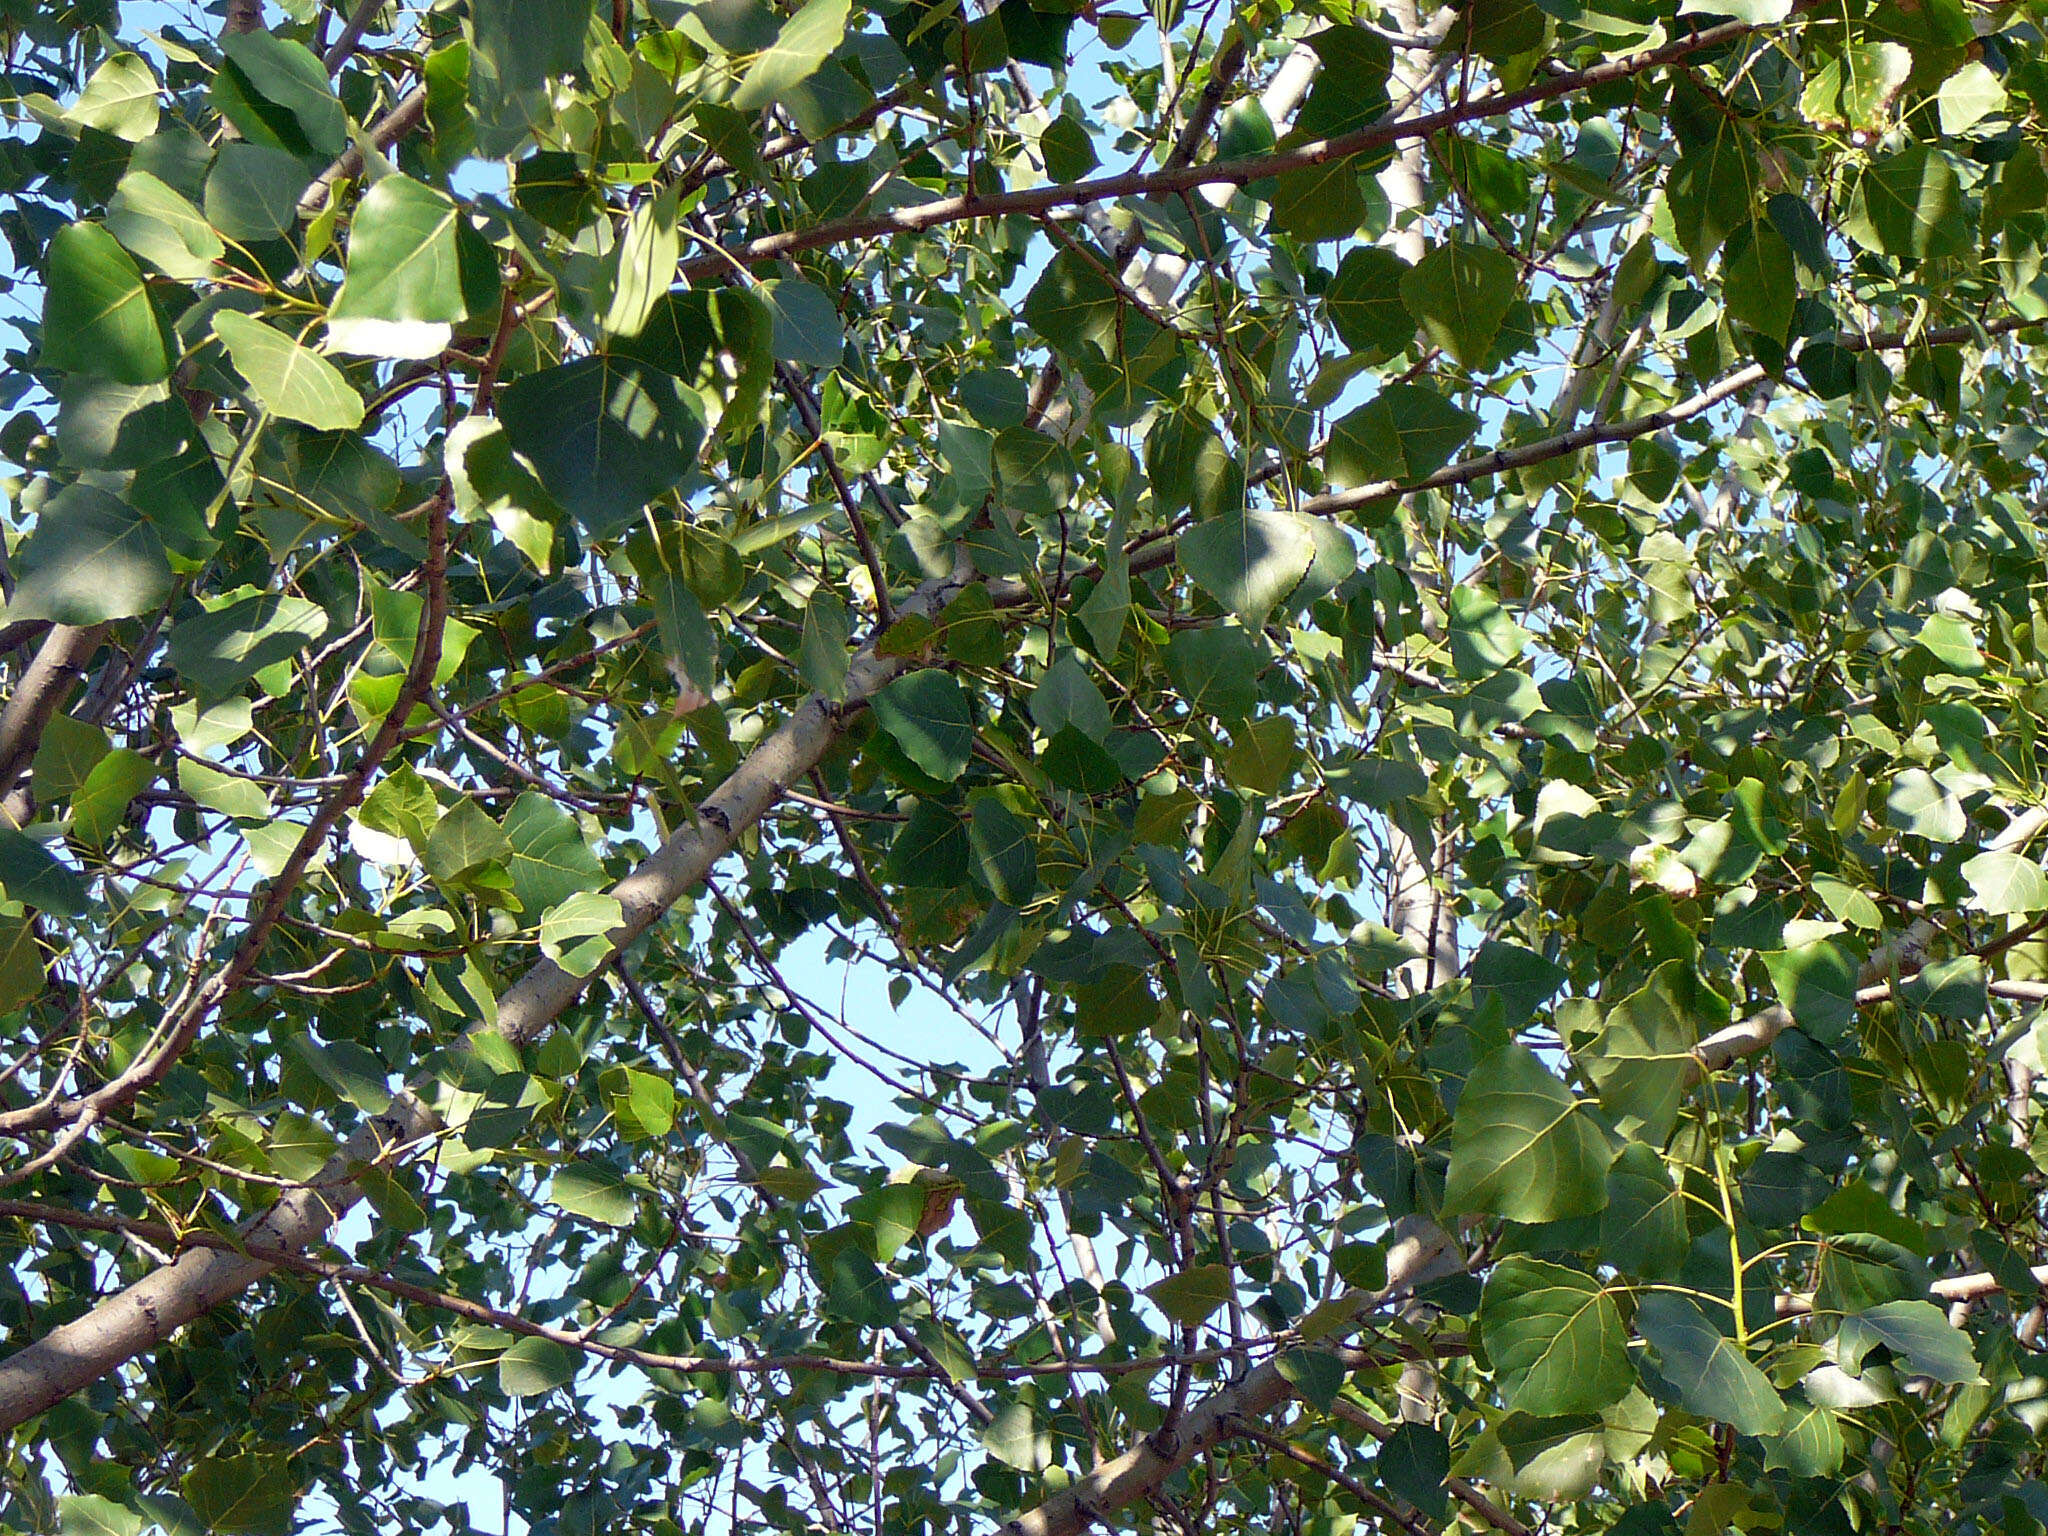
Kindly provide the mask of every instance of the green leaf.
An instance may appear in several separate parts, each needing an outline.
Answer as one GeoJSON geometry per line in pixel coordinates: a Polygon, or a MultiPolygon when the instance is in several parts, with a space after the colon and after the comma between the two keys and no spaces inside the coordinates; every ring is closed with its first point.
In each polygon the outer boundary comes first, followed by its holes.
{"type": "Polygon", "coordinates": [[[58,1500],[60,1536],[139,1536],[147,1522],[141,1514],[100,1495],[66,1495],[58,1500]]]}
{"type": "Polygon", "coordinates": [[[1847,1447],[1835,1413],[1823,1407],[1793,1405],[1783,1428],[1765,1441],[1765,1466],[1767,1471],[1781,1468],[1803,1478],[1833,1477],[1842,1467],[1847,1447]]]}
{"type": "Polygon", "coordinates": [[[1441,1431],[1428,1424],[1405,1422],[1396,1426],[1393,1434],[1383,1442],[1372,1466],[1382,1485],[1432,1518],[1442,1520],[1448,1513],[1450,1497],[1446,1486],[1451,1466],[1450,1445],[1441,1431]]]}
{"type": "Polygon", "coordinates": [[[1597,1280],[1579,1271],[1532,1259],[1512,1257],[1499,1264],[1485,1282],[1478,1320],[1508,1408],[1539,1416],[1595,1412],[1624,1397],[1636,1381],[1627,1352],[1628,1336],[1613,1298],[1597,1280]]]}
{"type": "Polygon", "coordinates": [[[1299,515],[1276,509],[1245,509],[1234,514],[1197,524],[1181,536],[1177,551],[1181,565],[1198,585],[1247,624],[1256,627],[1301,584],[1316,551],[1314,536],[1299,515]]]}
{"type": "Polygon", "coordinates": [[[301,598],[244,587],[199,615],[179,621],[172,629],[166,652],[171,665],[194,685],[201,698],[216,700],[228,696],[265,668],[319,642],[328,630],[328,616],[322,608],[301,598]]]}
{"type": "Polygon", "coordinates": [[[487,254],[480,254],[486,270],[477,272],[479,253],[464,252],[460,211],[448,196],[403,175],[386,175],[363,198],[353,216],[345,279],[328,316],[328,345],[332,350],[359,355],[404,359],[433,358],[448,346],[454,326],[469,318],[474,301],[488,302],[495,283],[487,254]]]}
{"type": "Polygon", "coordinates": [[[624,923],[624,912],[619,900],[607,894],[587,891],[575,893],[548,911],[539,926],[543,953],[571,976],[586,977],[594,973],[614,953],[610,935],[624,923]]]}
{"type": "Polygon", "coordinates": [[[1768,1435],[1779,1432],[1786,1418],[1786,1405],[1763,1374],[1747,1357],[1741,1348],[1714,1326],[1697,1303],[1687,1296],[1659,1291],[1643,1298],[1637,1312],[1636,1327],[1658,1353],[1661,1371],[1676,1390],[1685,1409],[1702,1417],[1730,1424],[1743,1434],[1768,1435]]]}
{"type": "Polygon", "coordinates": [[[106,227],[124,247],[169,277],[190,281],[212,277],[225,250],[222,241],[191,201],[149,172],[131,168],[121,181],[106,209],[106,227]]]}
{"type": "Polygon", "coordinates": [[[915,765],[936,780],[949,782],[961,776],[971,759],[974,740],[973,718],[967,696],[949,673],[935,669],[924,669],[896,678],[875,697],[872,707],[876,720],[915,765]]]}
{"type": "Polygon", "coordinates": [[[125,823],[128,805],[156,778],[156,766],[145,756],[126,748],[115,748],[95,765],[71,797],[71,835],[88,846],[99,847],[125,823]]]}
{"type": "Polygon", "coordinates": [[[1780,1000],[1803,1031],[1824,1044],[1840,1038],[1856,1015],[1856,964],[1846,949],[1835,940],[1823,939],[1789,950],[1770,953],[1762,956],[1780,1000]]]}
{"type": "Polygon", "coordinates": [[[44,368],[93,374],[129,384],[148,384],[168,377],[173,353],[136,263],[104,227],[94,224],[70,224],[57,231],[50,241],[44,272],[45,291],[40,359],[44,368]]]}
{"type": "Polygon", "coordinates": [[[1184,1326],[1194,1326],[1203,1322],[1228,1302],[1234,1289],[1232,1273],[1228,1265],[1204,1264],[1173,1274],[1146,1287],[1145,1293],[1169,1319],[1184,1326]]]}
{"type": "Polygon", "coordinates": [[[1281,173],[1275,182],[1271,201],[1273,229],[1298,241],[1308,243],[1344,239],[1356,233],[1367,217],[1368,207],[1359,179],[1358,157],[1344,157],[1281,173]]]}
{"type": "Polygon", "coordinates": [[[969,842],[984,876],[997,899],[1008,906],[1021,908],[1029,903],[1038,890],[1039,864],[1036,844],[1026,823],[992,796],[974,802],[968,829],[969,842]]]}
{"type": "MultiPolygon", "coordinates": [[[[261,101],[279,110],[290,121],[286,139],[294,138],[320,156],[331,157],[339,153],[347,142],[348,120],[321,61],[302,43],[260,29],[225,33],[219,41],[223,55],[261,101]]],[[[275,124],[278,116],[271,112],[265,115],[275,124]]]]}
{"type": "Polygon", "coordinates": [[[1843,1318],[1835,1342],[1841,1366],[1854,1375],[1861,1375],[1863,1363],[1871,1350],[1882,1345],[1913,1372],[1950,1385],[1980,1379],[1969,1336],[1951,1326],[1940,1308],[1924,1300],[1897,1300],[1872,1307],[1843,1318]]]}
{"type": "Polygon", "coordinates": [[[1340,340],[1354,350],[1380,355],[1398,354],[1414,337],[1417,324],[1402,299],[1402,283],[1409,265],[1391,251],[1379,246],[1360,246],[1346,252],[1323,296],[1323,303],[1340,340]]]}
{"type": "Polygon", "coordinates": [[[1076,252],[1063,249],[1054,255],[1027,294],[1020,313],[1029,328],[1069,359],[1105,355],[1115,347],[1115,325],[1122,301],[1115,287],[1103,276],[1101,257],[1091,263],[1076,252]]]}
{"type": "Polygon", "coordinates": [[[159,533],[136,510],[103,489],[79,483],[66,486],[44,504],[29,536],[15,555],[16,588],[5,612],[9,620],[43,619],[74,626],[88,626],[152,612],[169,596],[174,578],[159,533]]]}
{"type": "Polygon", "coordinates": [[[32,783],[36,799],[44,804],[67,798],[84,783],[92,768],[108,754],[111,744],[106,732],[100,727],[59,713],[51,717],[44,730],[42,741],[33,761],[32,783]]]}
{"type": "Polygon", "coordinates": [[[569,1347],[550,1339],[524,1335],[517,1339],[499,1359],[497,1374],[499,1388],[510,1398],[538,1396],[574,1381],[577,1370],[577,1355],[569,1347]]]}
{"type": "MultiPolygon", "coordinates": [[[[844,327],[830,298],[820,287],[795,279],[776,279],[760,284],[772,317],[771,348],[775,360],[800,366],[830,368],[840,363],[845,343],[844,327]]],[[[809,0],[809,9],[823,0],[809,0]]]]}
{"type": "Polygon", "coordinates": [[[2027,915],[2048,909],[2048,878],[2034,861],[2009,852],[1991,851],[1979,855],[1962,864],[1962,874],[1971,887],[1973,908],[1992,916],[2027,915]]]}
{"type": "Polygon", "coordinates": [[[890,876],[920,888],[945,888],[958,885],[968,879],[971,855],[969,840],[956,815],[935,802],[920,799],[893,841],[888,858],[890,876]]]}
{"type": "Polygon", "coordinates": [[[558,1169],[551,1181],[547,1201],[575,1215],[614,1228],[630,1225],[639,1209],[637,1195],[615,1171],[601,1163],[575,1162],[558,1169]]]}
{"type": "Polygon", "coordinates": [[[674,1085],[665,1078],[641,1071],[623,1069],[621,1083],[607,1089],[607,1098],[621,1135],[630,1141],[649,1140],[667,1135],[673,1127],[676,1116],[677,1097],[674,1085]]]}
{"type": "Polygon", "coordinates": [[[592,538],[609,539],[621,535],[649,504],[679,484],[691,470],[704,435],[703,411],[693,395],[684,395],[672,375],[615,357],[597,355],[516,379],[503,393],[499,412],[513,448],[527,459],[550,496],[575,517],[592,538]]]}
{"type": "Polygon", "coordinates": [[[1275,1359],[1276,1369],[1307,1402],[1327,1413],[1344,1385],[1346,1370],[1342,1359],[1328,1350],[1296,1348],[1285,1351],[1275,1359]]]}
{"type": "Polygon", "coordinates": [[[600,294],[599,329],[608,338],[638,336],[672,283],[681,248],[677,193],[673,189],[642,200],[633,209],[608,261],[600,294]]]}
{"type": "Polygon", "coordinates": [[[1445,399],[1438,391],[1423,385],[1389,384],[1373,399],[1333,424],[1326,465],[1332,486],[1339,489],[1379,483],[1422,479],[1447,464],[1477,429],[1478,417],[1445,399]]]}
{"type": "Polygon", "coordinates": [[[822,585],[814,589],[805,607],[798,654],[799,673],[806,685],[819,695],[834,702],[844,701],[849,664],[850,620],[844,602],[822,585]]]}
{"type": "Polygon", "coordinates": [[[1629,1135],[1638,1130],[1651,1144],[1662,1145],[1671,1135],[1686,1090],[1697,1074],[1691,1053],[1699,1038],[1685,1000],[1686,968],[1678,961],[1660,967],[1644,987],[1606,1009],[1598,1033],[1582,1044],[1574,1044],[1572,1053],[1599,1091],[1604,1111],[1629,1135]]]}
{"type": "Polygon", "coordinates": [[[1520,269],[1513,257],[1501,250],[1455,239],[1434,248],[1400,278],[1399,294],[1416,323],[1434,344],[1446,350],[1466,369],[1478,368],[1487,360],[1521,285],[1520,269]]]}
{"type": "Polygon", "coordinates": [[[979,1432],[980,1440],[994,1459],[1021,1472],[1035,1476],[1051,1465],[1053,1456],[1051,1436],[1034,1414],[1030,1403],[1021,1399],[1003,1403],[979,1432]]]}
{"type": "Polygon", "coordinates": [[[1681,0],[1679,15],[1703,14],[1730,18],[1759,26],[1782,22],[1790,18],[1793,10],[1792,0],[1681,0]]]}
{"type": "Polygon", "coordinates": [[[251,1453],[209,1457],[197,1461],[183,1476],[179,1487],[195,1514],[211,1532],[253,1532],[265,1536],[286,1531],[296,1502],[299,1482],[286,1455],[264,1453],[251,1453]]]}
{"type": "Polygon", "coordinates": [[[1679,1272],[1690,1246],[1684,1203],[1655,1147],[1633,1140],[1625,1145],[1608,1175],[1608,1201],[1600,1216],[1599,1251],[1602,1260],[1625,1274],[1650,1279],[1669,1278],[1679,1272]]]}
{"type": "Polygon", "coordinates": [[[475,801],[463,798],[435,824],[422,854],[427,870],[438,881],[451,882],[486,863],[507,863],[511,855],[510,842],[502,830],[475,801]]]}
{"type": "Polygon", "coordinates": [[[1250,715],[1258,700],[1258,678],[1264,663],[1254,643],[1241,628],[1219,626],[1200,629],[1184,629],[1174,632],[1167,645],[1166,666],[1170,678],[1189,706],[1229,721],[1250,715]]]}
{"type": "Polygon", "coordinates": [[[1607,1203],[1606,1175],[1615,1155],[1604,1132],[1582,1108],[1569,1087],[1550,1073],[1532,1051],[1509,1044],[1475,1064],[1459,1098],[1452,1131],[1452,1149],[1444,1196],[1445,1215],[1486,1213],[1532,1223],[1598,1213],[1607,1203]]]}
{"type": "Polygon", "coordinates": [[[2008,100],[2004,80],[1980,60],[1973,59],[1942,84],[1937,96],[1939,119],[1943,135],[1955,136],[1964,134],[1988,117],[2003,111],[2008,100]]]}
{"type": "Polygon", "coordinates": [[[1919,259],[1964,254],[1973,245],[1973,233],[1955,161],[1939,147],[1917,142],[1871,163],[1860,178],[1845,228],[1860,243],[1889,255],[1919,259]]]}
{"type": "Polygon", "coordinates": [[[134,52],[112,53],[93,73],[79,97],[65,115],[72,125],[96,129],[132,143],[146,139],[155,131],[160,117],[159,86],[145,59],[134,52]]]}
{"type": "Polygon", "coordinates": [[[801,9],[783,24],[773,44],[752,62],[730,104],[736,109],[748,113],[784,100],[793,88],[813,76],[844,40],[850,8],[848,0],[807,0],[801,9]]]}
{"type": "Polygon", "coordinates": [[[1481,588],[1461,584],[1452,592],[1447,636],[1456,675],[1469,681],[1481,680],[1517,661],[1530,640],[1527,633],[1491,594],[1481,588]]]}
{"type": "Polygon", "coordinates": [[[168,383],[134,386],[86,374],[72,374],[63,379],[56,431],[58,449],[67,463],[91,469],[134,469],[177,456],[185,447],[193,431],[193,418],[183,400],[174,397],[168,383]]]}
{"type": "Polygon", "coordinates": [[[1769,223],[1758,221],[1731,238],[1723,258],[1723,304],[1732,317],[1778,342],[1786,338],[1799,294],[1792,253],[1782,237],[1769,223]]]}
{"type": "Polygon", "coordinates": [[[232,142],[222,147],[206,182],[203,199],[206,218],[218,234],[228,240],[247,244],[277,239],[293,228],[298,216],[298,201],[311,179],[302,160],[290,151],[261,144],[232,142]]]}
{"type": "Polygon", "coordinates": [[[258,402],[276,416],[301,422],[318,430],[350,430],[361,425],[364,413],[363,400],[334,365],[262,321],[225,309],[214,316],[214,328],[258,402]]]}
{"type": "Polygon", "coordinates": [[[662,647],[680,686],[685,679],[700,692],[707,694],[716,680],[718,669],[718,638],[699,603],[683,580],[665,572],[647,584],[646,595],[653,606],[662,647]]]}
{"type": "Polygon", "coordinates": [[[1908,768],[1897,775],[1887,796],[1887,818],[1892,826],[1939,843],[1954,842],[1962,837],[1967,828],[1967,817],[1956,795],[1925,769],[1908,768]]]}
{"type": "Polygon", "coordinates": [[[1707,140],[1690,144],[1680,156],[1666,184],[1665,197],[1678,242],[1698,270],[1703,269],[1730,234],[1751,221],[1760,186],[1760,178],[1746,132],[1722,110],[1707,140]]]}
{"type": "Polygon", "coordinates": [[[472,0],[470,11],[473,46],[477,57],[489,68],[501,89],[517,92],[538,88],[549,80],[576,71],[583,63],[585,43],[595,9],[593,0],[472,0]]]}

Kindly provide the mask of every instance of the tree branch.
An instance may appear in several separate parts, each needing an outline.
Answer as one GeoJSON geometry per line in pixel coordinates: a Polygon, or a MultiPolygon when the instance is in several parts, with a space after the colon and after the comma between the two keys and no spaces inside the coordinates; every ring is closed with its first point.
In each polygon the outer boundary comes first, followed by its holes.
{"type": "MultiPolygon", "coordinates": [[[[1414,139],[1421,139],[1468,123],[1620,81],[1765,29],[1748,22],[1732,22],[1695,30],[1660,47],[1578,70],[1543,77],[1525,86],[1412,117],[1383,120],[1354,131],[1264,155],[982,195],[969,192],[886,213],[853,217],[765,236],[678,264],[679,277],[692,283],[729,270],[735,263],[752,266],[804,252],[882,236],[922,232],[957,222],[1016,214],[1035,215],[1104,201],[1187,192],[1206,186],[1247,184],[1414,139]]],[[[1820,0],[1795,0],[1794,15],[1814,7],[1820,0]]]]}

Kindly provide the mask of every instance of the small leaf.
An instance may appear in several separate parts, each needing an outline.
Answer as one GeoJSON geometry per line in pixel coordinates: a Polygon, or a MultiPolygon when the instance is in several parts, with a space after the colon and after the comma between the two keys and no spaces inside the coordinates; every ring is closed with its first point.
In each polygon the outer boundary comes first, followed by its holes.
{"type": "Polygon", "coordinates": [[[609,935],[624,924],[624,910],[617,899],[601,892],[578,892],[548,911],[539,928],[543,952],[572,976],[588,977],[609,958],[613,948],[609,935]]]}

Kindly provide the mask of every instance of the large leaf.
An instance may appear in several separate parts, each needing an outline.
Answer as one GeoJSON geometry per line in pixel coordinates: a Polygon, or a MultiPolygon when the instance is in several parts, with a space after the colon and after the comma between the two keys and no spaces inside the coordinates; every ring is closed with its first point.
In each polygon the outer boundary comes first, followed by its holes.
{"type": "Polygon", "coordinates": [[[689,473],[705,431],[700,404],[667,373],[616,357],[590,357],[519,378],[505,390],[499,410],[512,446],[530,463],[550,496],[574,516],[593,538],[614,538],[625,531],[649,503],[676,486],[689,473]]]}
{"type": "Polygon", "coordinates": [[[224,698],[266,667],[318,642],[328,628],[327,612],[302,598],[245,588],[237,595],[202,614],[180,621],[172,630],[166,652],[173,667],[192,682],[203,697],[224,698]]]}
{"type": "Polygon", "coordinates": [[[1978,1380],[1979,1373],[1969,1336],[1951,1325],[1940,1308],[1925,1300],[1901,1300],[1884,1303],[1843,1318],[1835,1342],[1842,1367],[1856,1375],[1871,1350],[1882,1345],[1914,1372],[1947,1384],[1978,1380]]]}
{"type": "Polygon", "coordinates": [[[974,737],[972,713],[966,694],[949,673],[927,668],[895,679],[875,697],[872,707],[877,721],[916,766],[935,779],[949,781],[959,777],[971,759],[974,737]]]}
{"type": "Polygon", "coordinates": [[[1299,586],[1314,557],[1316,546],[1313,533],[1300,516],[1279,510],[1248,509],[1198,524],[1181,536],[1178,553],[1187,573],[1226,609],[1238,615],[1248,625],[1257,626],[1299,586]]]}
{"type": "Polygon", "coordinates": [[[1327,465],[1332,485],[1338,488],[1420,479],[1447,464],[1478,428],[1478,418],[1425,385],[1396,384],[1386,387],[1372,400],[1341,418],[1333,427],[1327,465]]]}
{"type": "Polygon", "coordinates": [[[1434,248],[1399,280],[1399,293],[1415,321],[1434,344],[1450,352],[1461,366],[1475,369],[1487,359],[1522,283],[1516,260],[1504,251],[1462,240],[1454,240],[1434,248]]]}
{"type": "Polygon", "coordinates": [[[362,424],[364,409],[361,397],[332,363],[265,323],[234,311],[222,311],[214,317],[215,331],[225,345],[237,371],[243,376],[259,403],[271,414],[321,430],[349,430],[362,424]]]}
{"type": "Polygon", "coordinates": [[[448,345],[453,327],[473,313],[472,305],[488,303],[493,283],[486,254],[464,250],[458,208],[446,195],[400,174],[381,178],[364,197],[354,214],[345,279],[328,316],[328,341],[334,351],[406,359],[434,357],[448,345]]]}
{"type": "Polygon", "coordinates": [[[68,625],[87,626],[151,612],[170,594],[174,576],[157,530],[132,507],[106,491],[80,483],[67,486],[45,504],[28,539],[16,554],[16,588],[6,610],[9,619],[44,619],[68,625]]]}
{"type": "Polygon", "coordinates": [[[1465,1083],[1453,1122],[1452,1150],[1444,1197],[1446,1214],[1487,1213],[1522,1222],[1539,1222],[1597,1213],[1607,1202],[1606,1173],[1615,1156],[1607,1136],[1565,1085],[1528,1048],[1509,1044],[1478,1062],[1465,1083]]]}
{"type": "Polygon", "coordinates": [[[783,24],[773,44],[753,61],[731,103],[737,110],[752,111],[783,100],[793,88],[811,77],[844,39],[849,12],[849,0],[807,0],[801,9],[783,24]]]}
{"type": "Polygon", "coordinates": [[[1633,1386],[1636,1378],[1627,1353],[1627,1333],[1613,1298],[1598,1281],[1583,1272],[1532,1259],[1510,1258],[1497,1266],[1486,1282],[1478,1315],[1488,1355],[1497,1369],[1501,1391],[1511,1409],[1539,1416],[1594,1412],[1622,1398],[1633,1386]]]}
{"type": "Polygon", "coordinates": [[[270,1453],[244,1453],[201,1458],[185,1474],[179,1487],[194,1512],[210,1531],[244,1533],[265,1536],[287,1530],[296,1499],[299,1482],[286,1455],[270,1453]]]}
{"type": "Polygon", "coordinates": [[[48,368],[94,374],[129,384],[148,384],[168,377],[172,356],[165,332],[134,260],[102,225],[80,223],[61,228],[50,241],[45,267],[41,363],[48,368]]]}
{"type": "Polygon", "coordinates": [[[1644,1298],[1637,1311],[1636,1326],[1658,1353],[1660,1368],[1686,1409],[1705,1418],[1726,1422],[1744,1434],[1767,1435],[1778,1431],[1786,1419],[1786,1406],[1765,1375],[1750,1360],[1739,1345],[1716,1328],[1696,1301],[1685,1295],[1659,1291],[1644,1298]]]}
{"type": "Polygon", "coordinates": [[[1574,1048],[1574,1055],[1599,1090],[1604,1111],[1626,1130],[1634,1125],[1649,1142],[1660,1145],[1669,1139],[1686,1088],[1697,1074],[1692,1052],[1698,1038],[1686,999],[1686,970],[1675,961],[1658,969],[1646,985],[1607,1008],[1597,1034],[1574,1048]]]}
{"type": "Polygon", "coordinates": [[[123,178],[106,210],[106,227],[124,247],[168,276],[186,281],[211,277],[225,249],[219,236],[189,199],[146,170],[132,169],[123,178]]]}

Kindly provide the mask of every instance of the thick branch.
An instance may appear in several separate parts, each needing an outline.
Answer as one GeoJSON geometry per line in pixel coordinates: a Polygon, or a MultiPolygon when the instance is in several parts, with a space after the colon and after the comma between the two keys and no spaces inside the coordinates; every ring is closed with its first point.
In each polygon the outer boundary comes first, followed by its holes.
{"type": "Polygon", "coordinates": [[[104,638],[108,625],[86,627],[58,626],[50,629],[0,715],[0,802],[10,824],[20,826],[33,816],[33,803],[25,784],[47,727],[104,638]]]}

